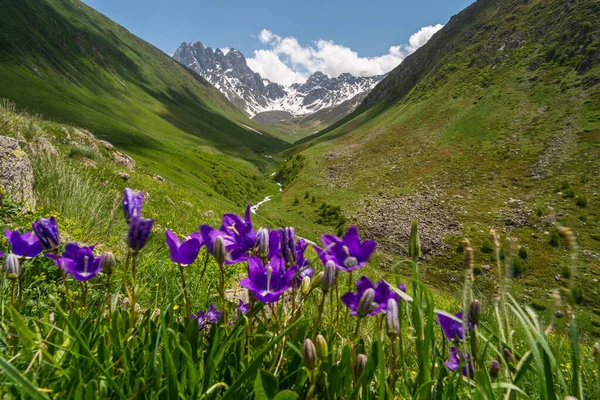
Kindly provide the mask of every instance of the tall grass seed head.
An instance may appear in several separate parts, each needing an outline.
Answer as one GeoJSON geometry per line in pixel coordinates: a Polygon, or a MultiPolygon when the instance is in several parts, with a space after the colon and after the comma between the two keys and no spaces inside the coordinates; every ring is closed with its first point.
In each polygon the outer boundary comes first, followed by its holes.
{"type": "Polygon", "coordinates": [[[474,262],[474,253],[469,240],[465,238],[462,242],[462,243],[464,247],[464,252],[465,256],[464,261],[464,268],[472,271],[473,270],[474,262]]]}
{"type": "Polygon", "coordinates": [[[305,367],[310,370],[314,370],[317,366],[317,354],[315,346],[311,339],[305,338],[303,346],[303,358],[305,367]]]}
{"type": "Polygon", "coordinates": [[[500,238],[496,231],[491,229],[490,234],[492,241],[493,244],[496,249],[500,248],[500,238]]]}
{"type": "Polygon", "coordinates": [[[16,279],[19,277],[21,269],[20,266],[19,259],[17,255],[11,253],[7,255],[4,268],[4,271],[7,275],[7,279],[16,279]]]}
{"type": "Polygon", "coordinates": [[[571,253],[575,253],[578,251],[578,247],[576,238],[574,234],[570,228],[565,227],[561,227],[560,229],[559,227],[559,235],[565,240],[567,248],[571,253]]]}

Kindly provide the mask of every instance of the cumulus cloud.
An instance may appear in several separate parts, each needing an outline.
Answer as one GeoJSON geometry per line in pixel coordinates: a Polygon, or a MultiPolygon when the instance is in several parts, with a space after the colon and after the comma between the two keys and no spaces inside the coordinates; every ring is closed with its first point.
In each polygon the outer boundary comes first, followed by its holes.
{"type": "Polygon", "coordinates": [[[307,46],[302,46],[295,37],[287,37],[283,38],[264,28],[257,37],[261,43],[268,47],[265,49],[255,50],[254,57],[247,59],[249,67],[265,78],[284,85],[304,82],[313,72],[320,71],[331,77],[335,77],[343,73],[347,72],[357,76],[372,76],[387,73],[401,63],[404,58],[415,51],[429,40],[434,33],[441,29],[444,25],[439,24],[424,27],[410,37],[408,43],[391,47],[386,54],[375,57],[360,57],[358,53],[347,47],[335,43],[329,40],[318,40],[307,46]]]}

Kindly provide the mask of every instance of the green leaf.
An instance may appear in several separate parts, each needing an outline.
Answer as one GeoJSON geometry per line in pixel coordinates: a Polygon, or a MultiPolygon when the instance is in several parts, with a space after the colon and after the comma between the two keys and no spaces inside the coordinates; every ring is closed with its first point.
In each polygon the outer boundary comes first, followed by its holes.
{"type": "Polygon", "coordinates": [[[300,398],[297,393],[294,392],[289,390],[285,390],[280,392],[275,396],[274,400],[296,400],[300,398]]]}
{"type": "Polygon", "coordinates": [[[268,397],[266,393],[262,382],[261,376],[260,372],[256,377],[254,384],[254,400],[268,400],[268,397]]]}
{"type": "Polygon", "coordinates": [[[267,396],[270,399],[274,398],[279,390],[279,385],[277,377],[270,372],[263,369],[261,369],[258,375],[261,376],[261,381],[267,396]]]}
{"type": "Polygon", "coordinates": [[[262,362],[263,359],[275,345],[281,341],[298,323],[302,319],[299,319],[288,326],[283,332],[268,343],[261,352],[257,354],[254,360],[234,382],[224,394],[221,400],[231,399],[235,395],[235,391],[254,373],[255,373],[262,362]]]}
{"type": "Polygon", "coordinates": [[[19,389],[33,399],[42,399],[49,400],[48,396],[44,393],[40,392],[21,372],[14,368],[10,363],[0,356],[0,367],[7,377],[15,383],[19,389]]]}

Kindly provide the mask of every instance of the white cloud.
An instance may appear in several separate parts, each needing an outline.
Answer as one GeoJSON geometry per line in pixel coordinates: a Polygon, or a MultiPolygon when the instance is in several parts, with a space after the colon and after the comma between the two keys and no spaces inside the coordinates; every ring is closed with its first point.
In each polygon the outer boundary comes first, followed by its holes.
{"type": "Polygon", "coordinates": [[[335,43],[329,40],[318,40],[311,45],[301,46],[295,37],[287,37],[283,38],[266,29],[260,32],[258,38],[260,42],[269,48],[254,51],[254,57],[247,60],[250,68],[259,73],[265,78],[284,85],[304,82],[310,74],[320,71],[333,78],[343,73],[348,72],[356,76],[371,76],[387,73],[401,63],[404,58],[415,51],[429,40],[434,33],[441,29],[444,25],[439,24],[423,27],[409,38],[409,43],[390,47],[387,54],[375,57],[360,57],[358,53],[349,48],[335,43]]]}

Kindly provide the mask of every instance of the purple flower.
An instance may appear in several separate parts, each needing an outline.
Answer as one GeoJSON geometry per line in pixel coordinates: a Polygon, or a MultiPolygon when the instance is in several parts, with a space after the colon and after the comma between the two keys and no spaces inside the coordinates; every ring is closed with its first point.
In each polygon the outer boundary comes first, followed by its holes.
{"type": "Polygon", "coordinates": [[[12,249],[12,253],[20,257],[34,258],[43,251],[43,246],[33,232],[28,232],[22,235],[17,231],[11,231],[7,229],[4,229],[6,237],[12,249]]]}
{"type": "MultiPolygon", "coordinates": [[[[201,245],[206,246],[207,250],[211,255],[215,256],[214,249],[214,244],[217,237],[222,237],[224,241],[228,253],[233,247],[237,248],[237,245],[233,237],[228,234],[228,233],[221,230],[218,230],[209,225],[201,225],[200,228],[201,245]]],[[[230,258],[228,254],[228,259],[230,258]]]]}
{"type": "Polygon", "coordinates": [[[399,285],[399,289],[403,292],[406,293],[406,285],[404,283],[400,283],[399,285]]]}
{"type": "Polygon", "coordinates": [[[196,315],[192,315],[189,317],[198,321],[199,330],[202,330],[208,327],[210,324],[219,322],[220,318],[221,318],[222,312],[216,310],[216,306],[214,303],[209,307],[208,312],[202,310],[196,315]]]}
{"type": "Polygon", "coordinates": [[[129,224],[133,217],[140,217],[142,208],[143,198],[144,197],[142,191],[136,194],[133,190],[129,188],[125,188],[122,202],[122,206],[126,222],[129,224]]]}
{"type": "Polygon", "coordinates": [[[294,263],[295,253],[295,231],[293,227],[286,227],[282,229],[281,242],[281,251],[284,259],[287,265],[294,263]]]}
{"type": "Polygon", "coordinates": [[[65,269],[65,265],[72,262],[73,261],[69,259],[62,256],[58,256],[58,263],[55,254],[45,254],[43,255],[53,261],[56,266],[60,269],[64,271],[65,269]]]}
{"type": "Polygon", "coordinates": [[[241,315],[245,315],[251,308],[251,304],[249,303],[244,303],[242,299],[239,299],[238,308],[239,312],[240,310],[241,315]]]}
{"type": "Polygon", "coordinates": [[[464,376],[473,377],[473,366],[470,359],[471,359],[470,355],[467,351],[466,355],[462,355],[459,349],[454,346],[450,348],[448,360],[444,363],[447,368],[452,371],[456,371],[460,367],[461,363],[467,363],[462,368],[462,372],[464,376]]]}
{"type": "Polygon", "coordinates": [[[103,256],[94,257],[93,246],[89,247],[81,247],[75,243],[68,243],[65,247],[63,257],[59,259],[65,272],[70,274],[78,281],[86,281],[96,276],[102,269],[102,264],[103,256]]]}
{"type": "Polygon", "coordinates": [[[450,341],[458,340],[461,341],[465,339],[465,336],[463,331],[462,312],[457,313],[455,317],[451,316],[451,315],[444,312],[437,312],[438,321],[447,339],[450,341]]]}
{"type": "Polygon", "coordinates": [[[361,242],[356,226],[351,226],[342,239],[332,235],[324,235],[322,238],[324,249],[320,249],[316,245],[315,248],[324,265],[327,260],[331,259],[335,262],[337,267],[346,271],[352,271],[360,268],[364,266],[376,248],[376,242],[368,240],[361,242]]]}
{"type": "Polygon", "coordinates": [[[381,312],[385,312],[387,307],[387,303],[390,298],[397,301],[397,294],[391,290],[388,284],[384,281],[379,281],[375,286],[373,283],[367,276],[361,276],[356,283],[357,293],[349,292],[343,295],[341,299],[350,310],[352,315],[357,316],[358,314],[358,308],[359,302],[364,292],[368,289],[374,289],[375,293],[374,301],[378,305],[367,315],[370,316],[375,315],[381,312]]]}
{"type": "Polygon", "coordinates": [[[4,254],[1,250],[0,253],[0,258],[2,258],[4,254]]]}
{"type": "Polygon", "coordinates": [[[240,281],[240,285],[253,292],[254,296],[259,300],[265,303],[269,303],[276,302],[281,296],[284,291],[291,287],[291,280],[295,273],[293,267],[286,270],[284,258],[280,255],[277,255],[271,259],[270,263],[265,266],[260,258],[253,256],[249,257],[248,262],[248,277],[240,281]]]}
{"type": "Polygon", "coordinates": [[[222,220],[222,224],[219,230],[226,233],[233,238],[235,244],[228,246],[227,250],[230,254],[230,260],[226,261],[226,263],[231,264],[247,260],[247,252],[252,249],[253,249],[256,243],[256,233],[253,228],[252,222],[250,216],[250,204],[247,205],[244,219],[235,214],[224,214],[222,220]]]}
{"type": "Polygon", "coordinates": [[[181,243],[179,237],[171,231],[167,229],[166,232],[166,241],[170,251],[170,256],[173,262],[185,266],[193,263],[198,256],[201,245],[200,237],[198,233],[193,233],[188,236],[188,238],[181,243]]]}
{"type": "Polygon", "coordinates": [[[306,248],[309,246],[303,238],[297,241],[295,245],[295,264],[291,267],[296,269],[295,270],[296,279],[294,283],[299,286],[305,276],[312,278],[314,274],[314,270],[309,267],[310,263],[310,260],[304,256],[306,248]]]}
{"type": "Polygon", "coordinates": [[[154,219],[147,219],[137,216],[133,216],[130,221],[127,241],[129,247],[132,251],[137,252],[141,250],[145,245],[152,230],[154,219]]]}
{"type": "Polygon", "coordinates": [[[38,239],[46,251],[52,251],[58,248],[60,242],[58,226],[55,217],[52,216],[50,219],[42,218],[36,222],[33,222],[32,225],[33,230],[38,239]]]}

